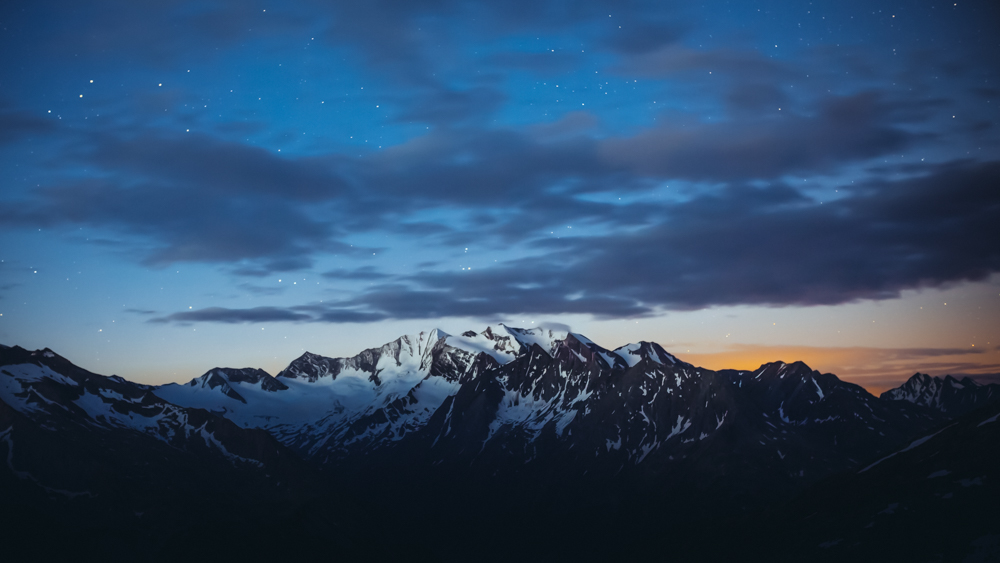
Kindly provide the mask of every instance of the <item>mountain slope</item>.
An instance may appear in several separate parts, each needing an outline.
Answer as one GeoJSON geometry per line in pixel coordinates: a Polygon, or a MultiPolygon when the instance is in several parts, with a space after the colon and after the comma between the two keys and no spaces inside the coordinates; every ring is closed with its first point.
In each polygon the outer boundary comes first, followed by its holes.
{"type": "Polygon", "coordinates": [[[1000,500],[1000,404],[993,402],[947,423],[886,456],[866,462],[860,470],[838,475],[809,488],[789,503],[760,518],[768,523],[766,530],[753,525],[747,532],[748,541],[765,538],[757,548],[770,555],[767,559],[794,561],[995,561],[1000,559],[1000,515],[995,508],[1000,500]],[[782,529],[780,540],[767,531],[782,529]]]}

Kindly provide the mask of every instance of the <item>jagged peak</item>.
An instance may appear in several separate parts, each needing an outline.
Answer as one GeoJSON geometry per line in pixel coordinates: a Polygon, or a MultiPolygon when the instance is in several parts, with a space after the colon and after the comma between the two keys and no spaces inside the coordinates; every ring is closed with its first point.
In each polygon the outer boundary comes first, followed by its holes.
{"type": "Polygon", "coordinates": [[[949,375],[944,378],[923,373],[917,372],[906,381],[898,387],[887,391],[882,394],[883,397],[895,399],[903,399],[915,401],[917,396],[924,394],[934,394],[938,393],[942,386],[950,380],[954,382],[960,387],[963,385],[949,375]]]}
{"type": "Polygon", "coordinates": [[[580,357],[579,351],[587,351],[589,356],[600,359],[606,364],[609,369],[614,369],[616,366],[621,367],[626,365],[621,357],[613,352],[595,343],[585,336],[578,333],[569,332],[562,342],[560,347],[565,347],[580,357]]]}
{"type": "Polygon", "coordinates": [[[981,386],[981,384],[967,376],[960,380],[952,375],[945,375],[944,382],[949,384],[955,387],[960,389],[966,387],[977,387],[981,386]]]}
{"type": "Polygon", "coordinates": [[[215,367],[189,382],[188,386],[212,389],[219,388],[222,393],[235,399],[245,402],[242,396],[235,390],[234,386],[258,386],[265,391],[279,391],[288,389],[286,385],[262,369],[256,368],[239,368],[215,367]]]}
{"type": "Polygon", "coordinates": [[[631,368],[645,358],[655,363],[663,365],[672,365],[681,363],[677,358],[667,352],[658,344],[654,342],[641,341],[627,344],[612,351],[621,358],[631,368]]]}
{"type": "Polygon", "coordinates": [[[780,360],[775,361],[762,364],[755,372],[763,372],[769,370],[776,370],[783,373],[790,373],[806,371],[810,373],[815,371],[803,361],[795,361],[790,363],[780,360]]]}
{"type": "Polygon", "coordinates": [[[902,386],[916,386],[923,387],[934,381],[940,381],[940,378],[931,376],[924,373],[917,372],[906,381],[902,386]]]}
{"type": "Polygon", "coordinates": [[[445,338],[445,344],[449,347],[477,355],[480,353],[484,353],[492,357],[502,365],[514,360],[520,351],[520,345],[506,329],[503,324],[487,326],[482,332],[467,331],[458,336],[449,336],[445,338]]]}
{"type": "Polygon", "coordinates": [[[450,335],[442,330],[436,328],[429,331],[422,331],[418,333],[403,335],[393,341],[382,346],[381,351],[390,351],[397,359],[400,352],[404,349],[404,344],[409,347],[408,353],[412,356],[423,356],[437,344],[441,339],[448,338],[450,335]]]}
{"type": "MultiPolygon", "coordinates": [[[[802,379],[810,377],[815,381],[820,374],[802,361],[797,361],[789,363],[779,360],[778,361],[770,362],[763,364],[758,368],[747,374],[750,379],[761,381],[792,379],[802,379]]],[[[826,374],[820,379],[822,380],[832,377],[841,383],[843,382],[831,374],[826,374]]]]}
{"type": "Polygon", "coordinates": [[[29,354],[32,356],[41,356],[47,358],[54,358],[61,357],[48,347],[42,349],[33,351],[29,354]]]}
{"type": "Polygon", "coordinates": [[[318,379],[338,370],[337,361],[336,359],[306,351],[275,376],[276,380],[287,379],[297,379],[302,378],[310,382],[314,382],[318,379]]]}
{"type": "Polygon", "coordinates": [[[979,383],[967,376],[961,379],[961,380],[951,375],[945,375],[944,377],[934,376],[918,372],[912,376],[899,387],[888,391],[885,393],[901,392],[905,391],[912,392],[918,392],[930,388],[937,389],[946,384],[958,389],[966,387],[979,387],[983,385],[979,383]]]}
{"type": "Polygon", "coordinates": [[[225,379],[229,385],[236,384],[260,385],[263,390],[268,391],[275,391],[287,389],[287,386],[279,381],[264,370],[257,368],[239,368],[217,367],[202,376],[206,383],[214,376],[225,379]]]}
{"type": "Polygon", "coordinates": [[[979,383],[967,376],[960,380],[952,375],[941,377],[918,373],[898,387],[886,391],[881,394],[882,399],[897,401],[905,401],[935,409],[945,413],[954,415],[963,413],[974,406],[990,400],[1000,385],[979,383]]]}
{"type": "Polygon", "coordinates": [[[551,357],[555,357],[556,350],[568,338],[568,332],[545,327],[520,328],[508,326],[502,323],[487,326],[482,332],[466,331],[457,336],[445,336],[445,343],[450,347],[476,354],[486,353],[502,364],[508,363],[537,345],[551,357]]]}
{"type": "MultiPolygon", "coordinates": [[[[217,368],[210,369],[204,374],[191,380],[185,387],[190,387],[213,390],[217,390],[225,395],[246,404],[246,401],[233,387],[230,380],[230,374],[225,370],[238,371],[231,368],[217,368]]],[[[175,383],[172,383],[160,386],[156,389],[170,389],[179,385],[175,383]]],[[[282,383],[274,382],[283,387],[282,383]]]]}
{"type": "Polygon", "coordinates": [[[437,342],[443,338],[447,338],[450,334],[438,328],[435,328],[428,332],[428,342],[437,342]]]}
{"type": "Polygon", "coordinates": [[[904,400],[916,403],[926,399],[921,399],[921,396],[930,395],[935,395],[944,381],[938,377],[933,377],[927,374],[917,372],[898,387],[883,392],[880,396],[881,398],[895,400],[904,400]]]}
{"type": "Polygon", "coordinates": [[[279,373],[276,377],[280,377],[288,369],[294,366],[325,365],[337,359],[306,351],[298,357],[290,362],[288,368],[279,373]]]}
{"type": "Polygon", "coordinates": [[[554,356],[556,350],[561,343],[565,341],[570,333],[567,331],[561,331],[543,327],[521,328],[509,327],[505,325],[499,325],[504,327],[511,336],[527,349],[536,344],[551,356],[554,356]]]}

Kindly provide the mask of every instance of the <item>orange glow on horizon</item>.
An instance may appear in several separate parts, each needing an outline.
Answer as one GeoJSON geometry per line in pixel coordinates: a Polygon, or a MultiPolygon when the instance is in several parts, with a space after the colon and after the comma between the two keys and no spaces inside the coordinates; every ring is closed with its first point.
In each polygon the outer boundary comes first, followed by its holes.
{"type": "Polygon", "coordinates": [[[726,350],[708,353],[683,353],[678,356],[681,360],[712,370],[726,369],[755,370],[763,364],[778,361],[789,363],[802,361],[815,370],[836,375],[842,380],[857,384],[876,395],[901,384],[917,372],[938,376],[953,374],[987,374],[1000,372],[1000,351],[941,349],[908,349],[848,347],[770,346],[736,345],[726,350]]]}

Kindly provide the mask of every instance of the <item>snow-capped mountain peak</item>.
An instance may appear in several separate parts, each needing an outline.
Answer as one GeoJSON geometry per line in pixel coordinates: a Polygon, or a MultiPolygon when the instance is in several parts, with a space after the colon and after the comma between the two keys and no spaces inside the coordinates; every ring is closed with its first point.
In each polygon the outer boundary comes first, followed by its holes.
{"type": "Polygon", "coordinates": [[[510,327],[504,325],[500,325],[519,343],[525,348],[521,349],[525,351],[536,344],[552,357],[555,357],[555,352],[559,345],[566,340],[569,333],[564,331],[558,331],[539,327],[527,329],[510,327]]]}
{"type": "Polygon", "coordinates": [[[499,323],[495,325],[489,325],[481,332],[468,331],[459,336],[448,337],[447,344],[452,347],[474,353],[484,352],[492,357],[503,366],[518,356],[527,353],[533,345],[537,345],[551,357],[555,357],[556,351],[560,344],[566,340],[568,332],[538,327],[528,329],[512,327],[499,323]]]}
{"type": "Polygon", "coordinates": [[[474,356],[484,352],[502,365],[512,362],[520,351],[520,344],[508,334],[502,324],[498,328],[491,326],[480,333],[468,331],[456,336],[449,336],[444,340],[447,346],[467,352],[474,356]]]}
{"type": "Polygon", "coordinates": [[[190,381],[186,386],[196,388],[210,392],[215,389],[220,393],[235,400],[245,403],[246,399],[234,389],[234,385],[246,388],[254,388],[267,392],[275,392],[287,389],[286,385],[263,370],[254,368],[214,368],[201,376],[190,381]]]}
{"type": "Polygon", "coordinates": [[[643,341],[627,344],[615,350],[613,352],[623,359],[629,367],[633,367],[645,358],[657,364],[664,365],[671,365],[679,363],[676,357],[668,353],[659,344],[643,341]]]}

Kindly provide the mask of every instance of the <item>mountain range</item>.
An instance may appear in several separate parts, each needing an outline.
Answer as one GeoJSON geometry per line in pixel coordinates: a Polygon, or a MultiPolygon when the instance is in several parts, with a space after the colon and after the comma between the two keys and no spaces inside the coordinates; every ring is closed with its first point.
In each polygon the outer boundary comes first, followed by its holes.
{"type": "MultiPolygon", "coordinates": [[[[304,354],[275,376],[254,368],[214,368],[185,384],[150,386],[90,373],[47,349],[32,352],[16,347],[0,347],[0,455],[5,457],[0,486],[11,507],[0,527],[23,538],[50,528],[117,559],[145,548],[149,559],[289,552],[286,542],[260,541],[283,531],[307,554],[336,542],[344,559],[413,557],[446,560],[529,558],[606,560],[625,554],[644,559],[660,555],[658,538],[668,538],[673,557],[730,557],[723,544],[707,543],[707,523],[776,558],[863,556],[885,535],[854,533],[857,522],[882,524],[903,507],[877,517],[833,502],[861,489],[874,499],[924,462],[929,472],[948,471],[932,484],[973,483],[948,494],[914,486],[915,495],[957,498],[964,490],[975,491],[963,515],[996,498],[996,415],[1000,386],[919,374],[880,397],[800,363],[772,362],[752,371],[703,369],[685,362],[650,341],[609,350],[576,333],[495,325],[453,336],[437,330],[402,337],[347,359],[304,354]],[[759,542],[774,533],[757,525],[763,513],[812,542],[759,542]],[[828,513],[841,516],[819,532],[802,522],[823,522],[828,513]],[[497,537],[518,538],[515,543],[484,550],[497,537]],[[594,540],[626,533],[631,542],[594,540]],[[933,445],[937,453],[904,463],[933,445]],[[843,527],[842,537],[826,537],[822,532],[843,527]]],[[[925,546],[918,554],[931,559],[1000,549],[978,522],[992,522],[986,517],[965,521],[957,540],[925,546]]],[[[933,519],[932,504],[912,501],[913,511],[933,519]]],[[[895,506],[907,506],[906,489],[895,506]]]]}

